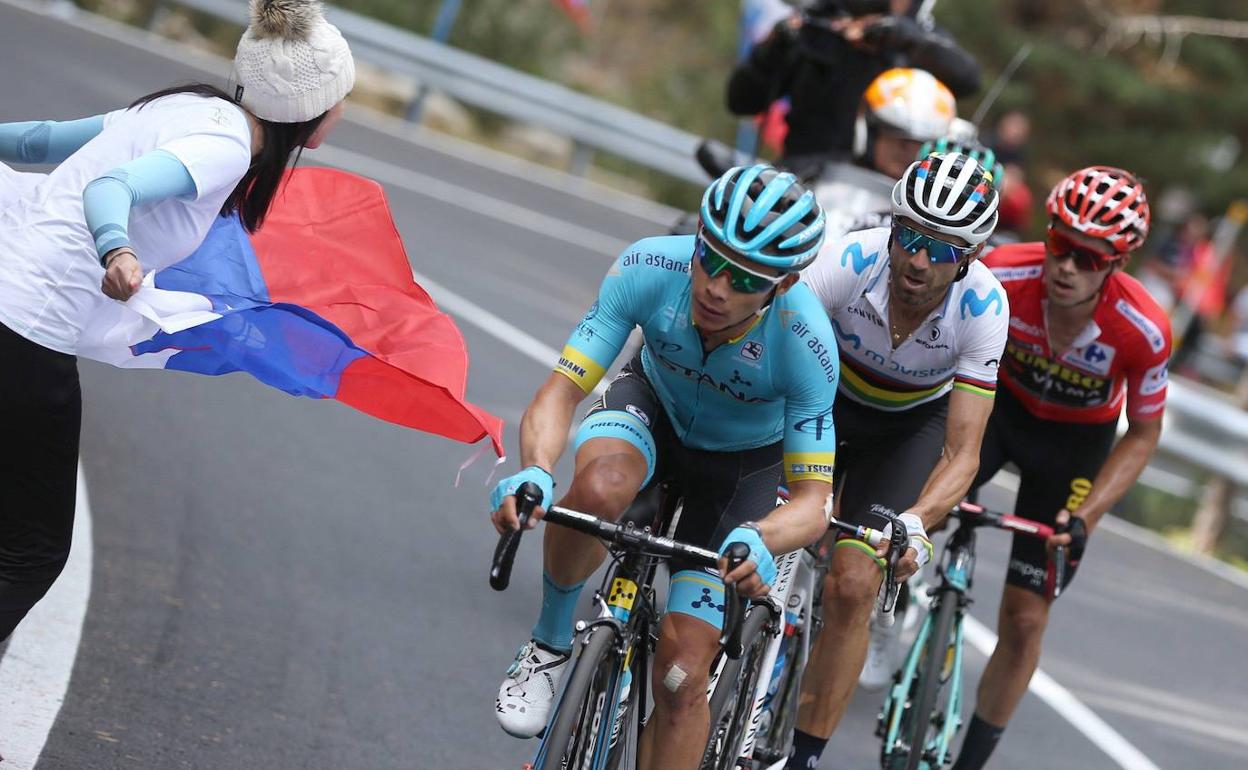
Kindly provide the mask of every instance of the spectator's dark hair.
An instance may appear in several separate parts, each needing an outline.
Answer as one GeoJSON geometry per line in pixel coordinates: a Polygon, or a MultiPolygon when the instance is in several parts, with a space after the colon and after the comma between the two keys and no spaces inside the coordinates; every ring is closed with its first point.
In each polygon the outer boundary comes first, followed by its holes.
{"type": "MultiPolygon", "coordinates": [[[[263,145],[259,154],[254,155],[245,174],[223,204],[221,214],[225,216],[237,211],[246,229],[251,233],[259,228],[267,214],[293,154],[294,160],[292,166],[298,163],[304,145],[312,136],[325,117],[325,113],[315,118],[299,123],[279,123],[256,118],[263,131],[263,145]]],[[[208,84],[196,83],[163,89],[137,99],[130,107],[141,108],[151,102],[164,97],[179,94],[192,94],[207,98],[218,98],[235,105],[234,100],[222,89],[208,84]]]]}

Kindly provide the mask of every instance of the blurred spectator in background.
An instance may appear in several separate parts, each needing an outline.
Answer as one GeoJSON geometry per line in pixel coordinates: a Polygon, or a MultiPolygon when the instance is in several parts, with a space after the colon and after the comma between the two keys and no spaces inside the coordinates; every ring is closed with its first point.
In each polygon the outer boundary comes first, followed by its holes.
{"type": "Polygon", "coordinates": [[[874,77],[893,66],[910,66],[927,70],[958,96],[972,95],[979,87],[979,67],[973,58],[954,43],[951,38],[916,19],[917,3],[912,0],[816,0],[799,13],[778,21],[768,36],[734,69],[727,88],[727,107],[738,116],[764,113],[774,101],[787,96],[790,102],[782,163],[787,166],[802,165],[804,158],[849,157],[853,147],[854,125],[861,96],[874,77]]]}
{"type": "Polygon", "coordinates": [[[1174,319],[1181,309],[1184,320],[1190,315],[1189,323],[1175,322],[1176,349],[1172,362],[1172,370],[1195,376],[1188,365],[1203,331],[1215,327],[1225,311],[1232,260],[1220,260],[1211,242],[1209,221],[1202,213],[1191,213],[1180,227],[1164,241],[1155,258],[1146,263],[1141,270],[1141,281],[1174,319]]]}
{"type": "Polygon", "coordinates": [[[998,234],[1005,235],[1000,231],[1007,231],[1016,241],[1019,235],[1027,231],[1031,225],[1034,197],[1028,185],[1025,171],[1031,127],[1030,119],[1022,111],[1012,110],[1002,114],[983,142],[993,149],[998,160],[1004,168],[1005,176],[1002,187],[999,214],[998,234]]]}
{"type": "Polygon", "coordinates": [[[1226,331],[1225,344],[1228,355],[1234,357],[1241,366],[1248,363],[1248,285],[1239,290],[1232,304],[1226,320],[1226,331]]]}

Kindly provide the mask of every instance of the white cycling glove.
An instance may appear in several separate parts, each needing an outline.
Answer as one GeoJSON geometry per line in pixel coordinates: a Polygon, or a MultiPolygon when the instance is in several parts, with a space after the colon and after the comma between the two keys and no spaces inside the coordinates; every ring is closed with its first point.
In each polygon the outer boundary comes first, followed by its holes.
{"type": "Polygon", "coordinates": [[[920,571],[933,557],[933,544],[928,536],[921,518],[916,514],[909,512],[898,515],[898,520],[905,524],[909,547],[915,549],[917,554],[917,564],[920,571]]]}

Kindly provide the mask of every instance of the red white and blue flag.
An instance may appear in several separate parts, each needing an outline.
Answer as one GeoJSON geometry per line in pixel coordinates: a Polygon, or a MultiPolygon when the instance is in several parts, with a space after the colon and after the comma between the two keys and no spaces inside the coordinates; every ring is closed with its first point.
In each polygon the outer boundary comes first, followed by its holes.
{"type": "Polygon", "coordinates": [[[159,368],[213,375],[244,371],[267,385],[294,395],[336,400],[384,420],[472,444],[488,435],[497,454],[502,455],[502,420],[464,400],[469,358],[460,331],[416,282],[380,185],[336,169],[308,168],[292,171],[259,232],[248,234],[237,217],[220,217],[199,249],[180,262],[147,275],[140,291],[125,304],[109,303],[88,328],[79,344],[78,354],[126,368],[159,368]]]}

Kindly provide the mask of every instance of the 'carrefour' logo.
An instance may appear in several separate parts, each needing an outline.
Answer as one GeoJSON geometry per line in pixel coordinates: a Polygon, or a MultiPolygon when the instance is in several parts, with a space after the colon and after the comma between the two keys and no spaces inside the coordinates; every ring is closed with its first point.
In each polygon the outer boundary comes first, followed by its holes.
{"type": "Polygon", "coordinates": [[[960,319],[966,319],[968,309],[973,316],[977,317],[985,314],[989,307],[995,305],[994,315],[1000,315],[1003,309],[1004,304],[997,289],[993,288],[985,298],[981,299],[973,289],[969,289],[963,294],[960,304],[960,319]]]}
{"type": "Polygon", "coordinates": [[[869,267],[874,264],[878,256],[878,252],[873,252],[868,256],[864,257],[861,244],[858,242],[853,242],[846,247],[842,255],[841,260],[842,267],[846,267],[852,256],[853,268],[856,274],[861,274],[869,267]]]}

